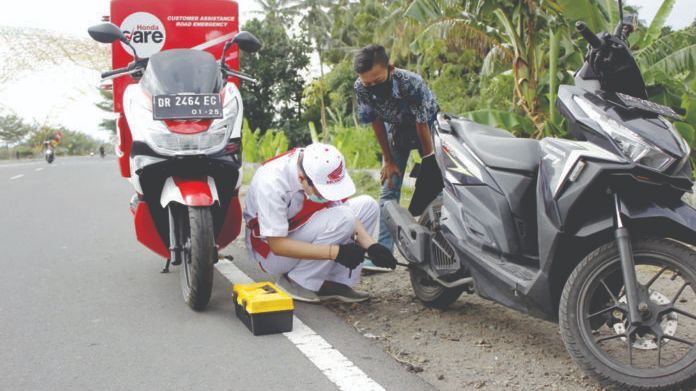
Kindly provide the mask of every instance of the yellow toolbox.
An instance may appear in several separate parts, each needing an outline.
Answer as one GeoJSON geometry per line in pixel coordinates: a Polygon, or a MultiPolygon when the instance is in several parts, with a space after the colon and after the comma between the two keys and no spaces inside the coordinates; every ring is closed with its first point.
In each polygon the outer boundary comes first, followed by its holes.
{"type": "Polygon", "coordinates": [[[287,332],[292,331],[294,306],[292,298],[286,293],[270,282],[258,282],[260,283],[242,284],[235,284],[233,288],[233,295],[236,315],[249,329],[255,335],[262,335],[287,332]]]}

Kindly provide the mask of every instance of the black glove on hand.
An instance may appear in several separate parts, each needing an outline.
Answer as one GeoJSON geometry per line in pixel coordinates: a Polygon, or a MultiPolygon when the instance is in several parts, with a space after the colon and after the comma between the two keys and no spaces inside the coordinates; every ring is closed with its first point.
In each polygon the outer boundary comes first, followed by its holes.
{"type": "Polygon", "coordinates": [[[352,270],[365,260],[364,258],[366,250],[354,243],[345,244],[339,245],[339,251],[335,260],[338,263],[352,270]]]}
{"type": "Polygon", "coordinates": [[[395,269],[397,264],[397,260],[389,250],[385,247],[377,243],[375,243],[368,248],[367,252],[372,261],[375,266],[386,268],[395,269]]]}
{"type": "Polygon", "coordinates": [[[430,155],[422,160],[419,174],[415,186],[415,190],[409,208],[409,212],[414,216],[421,215],[426,208],[441,192],[444,186],[441,172],[434,155],[430,155]]]}

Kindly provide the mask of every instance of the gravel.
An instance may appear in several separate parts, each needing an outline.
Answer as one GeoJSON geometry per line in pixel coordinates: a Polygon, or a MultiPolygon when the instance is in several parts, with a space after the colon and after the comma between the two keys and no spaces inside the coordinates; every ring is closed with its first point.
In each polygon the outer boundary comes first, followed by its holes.
{"type": "Polygon", "coordinates": [[[438,310],[425,307],[413,295],[407,270],[398,269],[394,272],[363,276],[357,289],[369,292],[373,297],[369,302],[361,304],[327,304],[359,332],[377,343],[407,370],[416,373],[437,388],[443,390],[480,389],[484,390],[511,389],[600,390],[573,362],[563,346],[557,324],[529,317],[471,294],[465,294],[447,310],[438,310]]]}

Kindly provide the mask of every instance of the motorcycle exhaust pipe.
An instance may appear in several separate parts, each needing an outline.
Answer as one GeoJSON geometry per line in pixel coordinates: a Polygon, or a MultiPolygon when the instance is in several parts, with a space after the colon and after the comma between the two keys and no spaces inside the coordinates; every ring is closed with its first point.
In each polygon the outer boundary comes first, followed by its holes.
{"type": "Polygon", "coordinates": [[[389,201],[383,206],[384,220],[391,235],[397,247],[406,260],[413,264],[420,264],[427,263],[429,255],[428,247],[431,241],[432,233],[429,229],[418,224],[410,213],[399,205],[396,201],[389,201]]]}

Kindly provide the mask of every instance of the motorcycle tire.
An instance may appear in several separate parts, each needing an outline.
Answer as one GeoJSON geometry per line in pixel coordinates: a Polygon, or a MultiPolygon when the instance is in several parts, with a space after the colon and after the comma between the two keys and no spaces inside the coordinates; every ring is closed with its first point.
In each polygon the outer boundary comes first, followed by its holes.
{"type": "MultiPolygon", "coordinates": [[[[465,290],[467,286],[448,288],[436,282],[423,270],[416,268],[410,268],[409,271],[411,284],[416,296],[422,303],[428,307],[442,309],[447,308],[458,299],[465,290]]],[[[419,224],[431,228],[430,214],[427,211],[420,216],[419,224]]],[[[435,200],[428,208],[441,208],[442,204],[440,200],[435,200]]]]}
{"type": "MultiPolygon", "coordinates": [[[[685,344],[682,348],[686,350],[684,357],[668,365],[662,365],[660,360],[666,356],[665,350],[678,348],[681,341],[666,337],[665,321],[677,311],[668,311],[658,316],[656,325],[661,331],[662,337],[657,337],[649,331],[629,331],[626,302],[621,274],[620,257],[616,244],[612,242],[601,246],[583,259],[574,270],[566,282],[559,305],[559,319],[561,336],[568,352],[581,368],[604,387],[609,389],[658,390],[692,389],[696,384],[696,345],[685,344]],[[654,358],[643,360],[651,349],[657,359],[653,369],[647,366],[654,358]],[[603,322],[591,322],[595,316],[602,316],[603,322]],[[593,301],[602,289],[604,297],[597,301],[593,301]],[[624,356],[627,363],[623,364],[619,362],[624,356]],[[604,309],[597,310],[598,301],[604,309]],[[601,337],[603,332],[607,333],[608,337],[601,337]],[[648,340],[650,344],[643,345],[648,340]]],[[[686,295],[684,287],[674,295],[666,287],[669,282],[679,278],[675,286],[692,286],[696,278],[696,250],[676,241],[659,238],[633,240],[632,244],[637,273],[641,274],[638,284],[644,284],[650,295],[651,304],[664,304],[669,301],[674,309],[677,303],[690,303],[693,299],[678,301],[679,295],[686,295]],[[642,278],[660,268],[653,278],[642,278]],[[668,282],[655,283],[657,277],[663,278],[668,282]]],[[[685,333],[676,326],[677,320],[689,321],[689,317],[680,313],[672,318],[675,336],[677,332],[685,333]]]]}
{"type": "Polygon", "coordinates": [[[215,245],[212,213],[209,207],[179,207],[176,230],[182,250],[182,263],[180,273],[180,282],[184,300],[194,311],[202,311],[207,307],[212,291],[214,268],[214,263],[217,257],[217,253],[215,245]]]}

